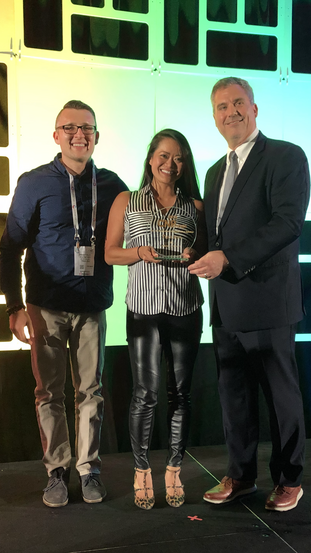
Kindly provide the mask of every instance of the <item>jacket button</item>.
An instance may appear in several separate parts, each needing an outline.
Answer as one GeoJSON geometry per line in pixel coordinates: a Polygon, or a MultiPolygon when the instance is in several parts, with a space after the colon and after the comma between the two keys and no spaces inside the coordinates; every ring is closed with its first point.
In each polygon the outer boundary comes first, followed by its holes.
{"type": "Polygon", "coordinates": [[[220,243],[218,242],[217,241],[215,245],[218,247],[220,246],[220,243]]]}

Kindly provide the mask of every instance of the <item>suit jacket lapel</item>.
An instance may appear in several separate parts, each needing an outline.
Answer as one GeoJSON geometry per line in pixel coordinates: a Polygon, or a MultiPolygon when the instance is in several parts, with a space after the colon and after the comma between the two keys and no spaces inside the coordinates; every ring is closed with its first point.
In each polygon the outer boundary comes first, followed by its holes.
{"type": "Polygon", "coordinates": [[[208,202],[206,208],[204,209],[209,211],[209,220],[216,220],[217,218],[219,198],[220,189],[221,187],[226,166],[226,155],[217,162],[215,169],[215,174],[211,175],[206,183],[204,196],[208,198],[208,202]]]}
{"type": "Polygon", "coordinates": [[[265,147],[266,141],[266,137],[259,131],[256,142],[253,147],[246,160],[235,182],[231,192],[224,212],[221,221],[220,226],[224,226],[241,192],[246,184],[249,180],[253,172],[260,161],[261,161],[265,147]]]}

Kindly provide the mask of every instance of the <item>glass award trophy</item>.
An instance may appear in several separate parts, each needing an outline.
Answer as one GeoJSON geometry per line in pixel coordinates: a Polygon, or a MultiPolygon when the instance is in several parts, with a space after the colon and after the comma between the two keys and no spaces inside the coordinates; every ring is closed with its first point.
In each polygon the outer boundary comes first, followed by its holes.
{"type": "Polygon", "coordinates": [[[191,248],[196,240],[197,232],[197,226],[193,217],[184,209],[173,206],[169,208],[164,208],[152,213],[150,223],[150,244],[154,249],[158,255],[157,259],[164,260],[186,260],[183,256],[183,251],[187,248],[191,248]]]}

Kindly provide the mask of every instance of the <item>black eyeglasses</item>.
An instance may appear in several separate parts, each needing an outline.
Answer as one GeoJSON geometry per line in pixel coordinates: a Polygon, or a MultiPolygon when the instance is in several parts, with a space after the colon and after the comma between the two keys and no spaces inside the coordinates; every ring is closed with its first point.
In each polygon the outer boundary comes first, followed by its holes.
{"type": "Polygon", "coordinates": [[[56,130],[61,128],[62,129],[63,129],[65,133],[71,135],[75,135],[78,131],[79,127],[81,129],[84,135],[90,135],[94,134],[96,130],[96,126],[86,125],[64,125],[56,128],[56,130]]]}

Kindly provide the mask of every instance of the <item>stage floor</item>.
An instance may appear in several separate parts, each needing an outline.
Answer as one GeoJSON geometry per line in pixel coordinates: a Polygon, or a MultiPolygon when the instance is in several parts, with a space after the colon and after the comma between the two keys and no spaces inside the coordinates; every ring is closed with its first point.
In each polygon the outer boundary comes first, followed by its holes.
{"type": "Polygon", "coordinates": [[[226,446],[192,447],[187,451],[182,468],[182,481],[185,487],[186,503],[177,510],[166,505],[164,485],[165,451],[151,451],[151,460],[156,498],[155,508],[148,512],[138,509],[133,502],[132,484],[133,478],[133,463],[131,453],[103,455],[102,478],[108,489],[107,499],[101,504],[89,505],[82,501],[76,470],[72,469],[69,491],[70,497],[67,507],[55,509],[47,508],[42,501],[42,491],[47,481],[45,470],[41,461],[35,461],[0,464],[0,553],[99,553],[103,552],[126,553],[233,553],[237,552],[254,553],[291,553],[311,553],[311,440],[307,440],[307,462],[303,483],[304,495],[295,509],[285,513],[271,512],[264,509],[265,498],[272,489],[268,468],[270,443],[260,444],[259,461],[258,492],[237,502],[221,506],[210,505],[202,500],[203,492],[215,485],[225,474],[226,464],[226,446]]]}

